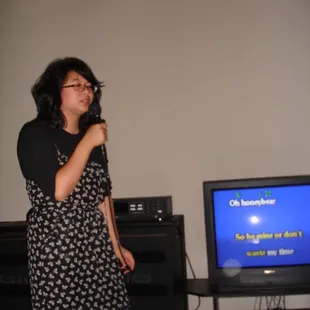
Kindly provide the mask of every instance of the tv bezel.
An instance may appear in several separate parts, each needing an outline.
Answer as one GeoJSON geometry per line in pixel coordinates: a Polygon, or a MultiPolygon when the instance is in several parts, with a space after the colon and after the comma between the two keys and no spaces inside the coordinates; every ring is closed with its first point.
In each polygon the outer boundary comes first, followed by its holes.
{"type": "Polygon", "coordinates": [[[275,176],[252,178],[246,178],[204,181],[203,184],[203,189],[205,229],[206,244],[207,250],[209,278],[210,288],[215,287],[220,290],[222,286],[238,287],[240,291],[245,287],[277,287],[291,287],[296,289],[296,286],[310,286],[310,265],[271,266],[253,267],[245,267],[237,270],[234,276],[230,273],[225,272],[223,268],[217,268],[217,253],[215,233],[214,208],[213,197],[213,191],[218,190],[225,190],[258,188],[297,185],[310,185],[310,175],[297,175],[293,176],[275,176]]]}

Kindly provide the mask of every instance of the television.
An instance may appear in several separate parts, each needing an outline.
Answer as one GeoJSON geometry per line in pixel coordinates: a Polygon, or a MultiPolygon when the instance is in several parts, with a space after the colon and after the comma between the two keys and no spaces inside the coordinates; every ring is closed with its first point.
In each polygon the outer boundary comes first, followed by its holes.
{"type": "Polygon", "coordinates": [[[206,234],[209,277],[210,291],[226,291],[273,290],[281,291],[296,290],[302,287],[310,290],[310,176],[285,176],[258,178],[207,181],[203,182],[205,230],[206,234]]]}

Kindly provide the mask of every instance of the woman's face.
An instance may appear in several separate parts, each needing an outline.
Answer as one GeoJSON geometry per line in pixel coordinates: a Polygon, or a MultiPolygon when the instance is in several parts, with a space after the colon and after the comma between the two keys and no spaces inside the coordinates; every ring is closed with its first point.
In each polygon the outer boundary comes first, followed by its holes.
{"type": "Polygon", "coordinates": [[[83,77],[74,71],[70,71],[68,74],[62,89],[61,92],[61,101],[62,99],[61,107],[61,111],[66,114],[66,116],[72,115],[73,116],[80,116],[87,112],[91,103],[92,103],[94,96],[94,91],[92,85],[83,77]]]}

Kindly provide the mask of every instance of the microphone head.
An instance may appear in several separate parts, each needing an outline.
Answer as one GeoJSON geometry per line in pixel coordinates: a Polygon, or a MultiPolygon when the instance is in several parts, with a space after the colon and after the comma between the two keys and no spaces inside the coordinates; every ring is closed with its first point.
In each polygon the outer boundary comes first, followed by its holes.
{"type": "Polygon", "coordinates": [[[101,118],[101,117],[98,113],[97,115],[93,115],[89,117],[89,121],[90,125],[92,125],[100,123],[105,123],[105,120],[101,118]]]}

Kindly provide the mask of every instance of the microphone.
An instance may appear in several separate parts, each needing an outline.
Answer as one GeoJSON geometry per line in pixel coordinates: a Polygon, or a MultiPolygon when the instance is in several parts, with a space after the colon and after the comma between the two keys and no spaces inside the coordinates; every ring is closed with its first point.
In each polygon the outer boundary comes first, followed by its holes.
{"type": "MultiPolygon", "coordinates": [[[[100,146],[101,151],[103,158],[103,164],[106,177],[109,178],[108,162],[107,151],[105,143],[101,145],[100,146]]],[[[103,118],[102,120],[101,116],[98,114],[95,115],[90,117],[90,124],[93,125],[101,123],[106,123],[106,122],[103,118]]],[[[109,186],[107,184],[107,191],[109,196],[111,196],[111,194],[109,186]]]]}
{"type": "Polygon", "coordinates": [[[95,114],[97,115],[93,115],[89,116],[89,120],[88,121],[90,125],[94,125],[100,123],[106,123],[106,121],[105,120],[101,118],[100,114],[95,114]]]}

